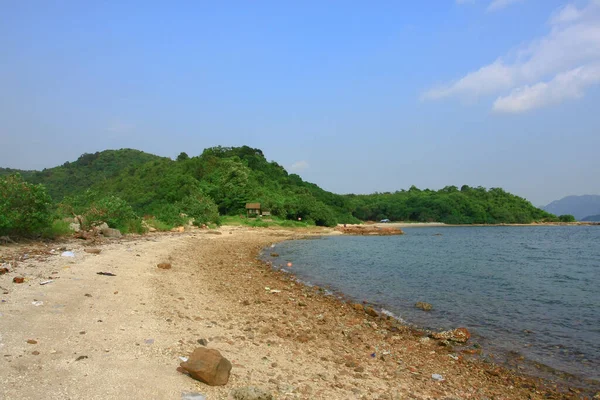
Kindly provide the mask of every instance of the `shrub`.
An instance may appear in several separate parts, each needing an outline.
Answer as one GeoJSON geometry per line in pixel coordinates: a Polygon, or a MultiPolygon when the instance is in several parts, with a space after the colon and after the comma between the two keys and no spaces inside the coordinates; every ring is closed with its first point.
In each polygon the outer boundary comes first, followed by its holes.
{"type": "Polygon", "coordinates": [[[51,199],[43,185],[35,185],[25,182],[19,174],[0,178],[0,235],[18,235],[29,236],[39,234],[51,225],[51,199]]]}
{"type": "Polygon", "coordinates": [[[54,220],[50,226],[42,231],[42,237],[52,239],[63,236],[67,236],[73,233],[70,227],[70,222],[59,219],[54,220]]]}
{"type": "Polygon", "coordinates": [[[219,224],[220,220],[217,206],[210,198],[196,194],[196,195],[184,197],[177,205],[183,213],[184,213],[189,217],[194,219],[193,224],[197,226],[204,224],[215,223],[219,224]]]}
{"type": "MultiPolygon", "coordinates": [[[[182,212],[179,206],[169,203],[164,203],[157,207],[153,212],[153,216],[158,220],[165,224],[172,226],[170,227],[183,225],[186,223],[186,218],[182,217],[181,214],[182,212]]],[[[155,228],[160,230],[158,226],[154,226],[155,228]]]]}
{"type": "Polygon", "coordinates": [[[84,220],[87,227],[93,226],[106,221],[109,227],[115,228],[120,230],[124,233],[135,232],[143,232],[143,228],[141,223],[141,219],[136,215],[132,208],[127,202],[116,196],[107,196],[93,203],[84,214],[84,220]]]}

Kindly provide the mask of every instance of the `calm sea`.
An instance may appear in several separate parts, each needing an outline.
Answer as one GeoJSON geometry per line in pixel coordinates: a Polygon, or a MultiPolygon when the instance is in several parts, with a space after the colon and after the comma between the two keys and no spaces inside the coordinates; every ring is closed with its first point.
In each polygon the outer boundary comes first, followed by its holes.
{"type": "Polygon", "coordinates": [[[465,326],[474,334],[473,341],[482,345],[487,354],[526,372],[548,377],[564,377],[563,372],[582,379],[600,380],[600,227],[552,227],[475,227],[407,228],[404,236],[370,237],[327,237],[316,240],[299,240],[280,243],[264,251],[264,258],[295,274],[300,280],[329,288],[356,301],[366,301],[389,311],[406,322],[427,328],[446,329],[465,326]],[[426,312],[413,308],[417,300],[433,304],[433,311],[426,312]],[[280,253],[278,258],[269,258],[271,252],[280,253]],[[287,262],[293,262],[293,268],[284,267],[287,262]]]}

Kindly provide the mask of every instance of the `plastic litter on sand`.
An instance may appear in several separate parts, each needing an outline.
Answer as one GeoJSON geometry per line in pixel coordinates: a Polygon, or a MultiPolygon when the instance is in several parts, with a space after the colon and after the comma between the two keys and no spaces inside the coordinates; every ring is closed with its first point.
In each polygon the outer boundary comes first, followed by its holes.
{"type": "Polygon", "coordinates": [[[443,381],[444,379],[442,375],[436,374],[432,374],[431,378],[437,381],[443,381]]]}
{"type": "Polygon", "coordinates": [[[200,393],[188,392],[190,393],[183,392],[181,396],[181,399],[184,400],[206,400],[206,396],[200,393]]]}
{"type": "Polygon", "coordinates": [[[66,251],[61,254],[62,257],[75,257],[75,254],[71,251],[66,251]]]}
{"type": "Polygon", "coordinates": [[[34,301],[33,300],[32,305],[37,306],[41,306],[45,303],[42,301],[34,301]]]}

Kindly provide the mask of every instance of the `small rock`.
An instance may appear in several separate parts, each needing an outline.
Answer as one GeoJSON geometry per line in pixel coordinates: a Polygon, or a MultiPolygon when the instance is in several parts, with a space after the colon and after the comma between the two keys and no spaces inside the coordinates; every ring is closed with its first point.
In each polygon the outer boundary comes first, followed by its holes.
{"type": "Polygon", "coordinates": [[[101,253],[101,249],[91,248],[93,249],[84,249],[84,252],[92,254],[96,254],[96,255],[101,253]]]}
{"type": "Polygon", "coordinates": [[[430,336],[435,339],[440,340],[448,340],[453,341],[459,343],[466,343],[471,336],[469,331],[465,328],[458,328],[451,331],[445,331],[437,333],[432,333],[430,336]]]}
{"type": "Polygon", "coordinates": [[[102,235],[109,238],[118,238],[122,237],[122,236],[121,232],[118,229],[108,228],[109,227],[101,229],[101,231],[102,235]]]}
{"type": "Polygon", "coordinates": [[[171,269],[172,267],[170,263],[160,263],[156,266],[160,269],[171,269]]]}
{"type": "Polygon", "coordinates": [[[352,305],[353,308],[358,311],[364,312],[364,306],[362,304],[356,303],[352,305]]]}
{"type": "Polygon", "coordinates": [[[38,342],[36,340],[30,339],[26,341],[28,342],[26,343],[31,344],[37,344],[38,342]]]}
{"type": "Polygon", "coordinates": [[[88,297],[92,297],[92,295],[88,293],[87,293],[83,296],[88,297]]]}
{"type": "Polygon", "coordinates": [[[179,365],[188,372],[192,378],[200,381],[212,386],[225,385],[228,381],[232,366],[231,362],[223,357],[217,349],[196,348],[187,361],[179,365]]]}
{"type": "Polygon", "coordinates": [[[250,301],[249,300],[245,300],[241,303],[245,306],[249,306],[250,305],[250,301]]]}
{"type": "Polygon", "coordinates": [[[248,387],[237,388],[231,391],[232,397],[236,400],[272,400],[273,398],[272,394],[264,390],[257,387],[250,386],[248,387]]]}
{"type": "Polygon", "coordinates": [[[365,309],[365,313],[373,317],[377,317],[380,315],[371,307],[366,307],[365,309]]]}
{"type": "Polygon", "coordinates": [[[273,257],[279,257],[279,254],[277,253],[271,253],[270,256],[273,257]]]}
{"type": "Polygon", "coordinates": [[[75,361],[78,361],[83,360],[88,358],[88,356],[83,355],[78,357],[77,357],[75,361]]]}
{"type": "Polygon", "coordinates": [[[199,344],[203,346],[207,346],[208,344],[208,340],[203,338],[202,339],[198,339],[197,342],[199,344]]]}
{"type": "Polygon", "coordinates": [[[0,268],[0,275],[3,275],[9,272],[9,269],[4,267],[2,268],[0,268]]]}
{"type": "Polygon", "coordinates": [[[36,356],[40,354],[40,352],[36,350],[37,351],[34,351],[30,354],[35,355],[36,355],[36,356]]]}
{"type": "Polygon", "coordinates": [[[13,283],[15,283],[19,284],[23,283],[25,279],[22,277],[14,277],[13,279],[13,283]]]}
{"type": "Polygon", "coordinates": [[[431,311],[433,307],[432,306],[430,303],[422,302],[417,302],[415,305],[415,307],[424,311],[431,311]]]}

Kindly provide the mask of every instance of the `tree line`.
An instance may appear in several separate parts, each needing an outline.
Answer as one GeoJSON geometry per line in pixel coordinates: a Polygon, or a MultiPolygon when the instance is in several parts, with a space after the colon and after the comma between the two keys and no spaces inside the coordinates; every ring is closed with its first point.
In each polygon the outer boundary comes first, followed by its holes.
{"type": "Polygon", "coordinates": [[[140,232],[150,225],[165,229],[182,224],[191,217],[196,224],[219,224],[222,215],[245,215],[245,203],[258,202],[275,217],[286,220],[301,220],[318,226],[333,226],[339,223],[358,223],[362,221],[388,219],[396,221],[437,222],[456,224],[530,223],[536,221],[558,221],[559,218],[536,207],[526,200],[497,188],[492,189],[449,186],[439,190],[419,189],[414,186],[407,190],[366,195],[342,195],[329,192],[295,174],[290,174],[279,164],[267,160],[261,150],[249,147],[217,147],[207,148],[200,155],[191,157],[183,152],[174,160],[130,149],[112,150],[83,155],[74,162],[41,171],[19,171],[0,168],[0,234],[21,234],[40,232],[43,226],[74,215],[84,216],[90,223],[101,220],[125,232],[140,232]],[[31,215],[32,219],[20,220],[12,210],[19,210],[20,215],[31,215]]]}

